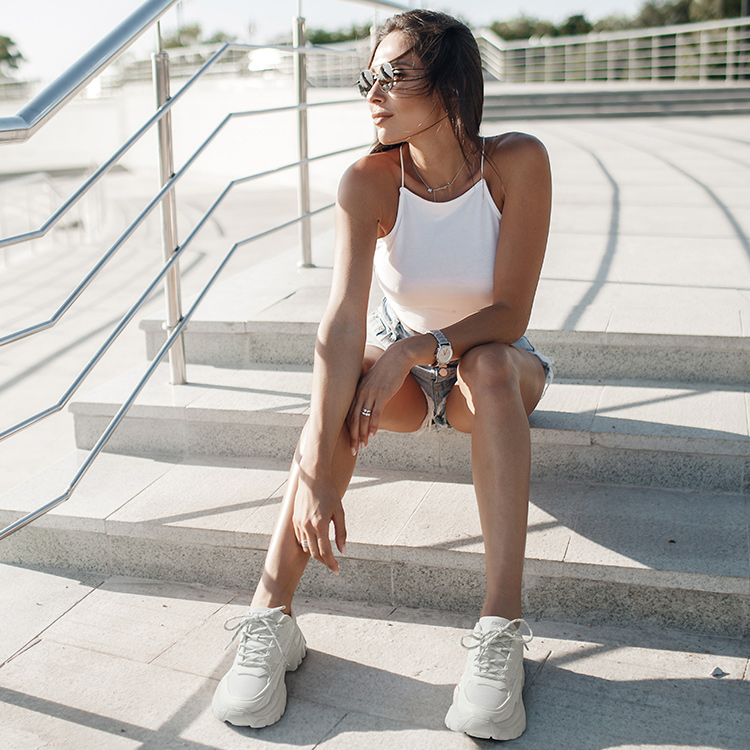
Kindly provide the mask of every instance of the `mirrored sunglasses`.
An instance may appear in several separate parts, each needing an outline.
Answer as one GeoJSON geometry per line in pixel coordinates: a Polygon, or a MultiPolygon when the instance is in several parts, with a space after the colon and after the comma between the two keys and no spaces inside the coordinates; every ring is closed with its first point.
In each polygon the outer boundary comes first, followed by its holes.
{"type": "Polygon", "coordinates": [[[365,98],[372,88],[377,80],[381,88],[385,92],[390,91],[395,82],[395,72],[391,62],[382,63],[374,74],[371,70],[364,70],[360,72],[357,83],[361,95],[365,98]]]}

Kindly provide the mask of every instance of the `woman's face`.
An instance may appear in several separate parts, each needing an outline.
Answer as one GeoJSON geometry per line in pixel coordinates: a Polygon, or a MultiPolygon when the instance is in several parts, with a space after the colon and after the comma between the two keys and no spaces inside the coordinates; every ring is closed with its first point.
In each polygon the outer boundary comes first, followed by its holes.
{"type": "Polygon", "coordinates": [[[419,58],[411,51],[408,38],[401,31],[394,31],[387,35],[377,47],[372,61],[371,72],[379,73],[381,64],[390,63],[394,71],[394,85],[385,93],[377,80],[368,93],[367,100],[380,142],[385,145],[403,142],[430,128],[446,116],[436,94],[424,94],[426,71],[422,68],[419,58]]]}

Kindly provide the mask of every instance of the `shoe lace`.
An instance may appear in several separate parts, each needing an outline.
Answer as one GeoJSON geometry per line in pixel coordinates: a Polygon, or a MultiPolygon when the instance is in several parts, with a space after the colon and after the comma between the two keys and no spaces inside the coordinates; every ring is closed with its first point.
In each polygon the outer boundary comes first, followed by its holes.
{"type": "Polygon", "coordinates": [[[533,632],[526,621],[520,618],[509,622],[507,625],[480,633],[472,632],[463,636],[460,642],[463,648],[470,650],[478,649],[474,660],[475,674],[479,676],[499,680],[503,679],[508,668],[508,659],[515,641],[520,641],[528,651],[528,644],[533,638],[533,632]],[[522,624],[528,629],[528,636],[524,635],[521,631],[522,624]]]}
{"type": "Polygon", "coordinates": [[[232,638],[224,650],[228,649],[238,636],[241,636],[238,648],[238,657],[240,664],[244,667],[258,667],[268,671],[271,647],[275,644],[288,666],[292,666],[277,635],[278,621],[273,613],[283,611],[283,606],[263,612],[256,612],[229,618],[224,622],[224,629],[230,632],[234,631],[232,638]]]}

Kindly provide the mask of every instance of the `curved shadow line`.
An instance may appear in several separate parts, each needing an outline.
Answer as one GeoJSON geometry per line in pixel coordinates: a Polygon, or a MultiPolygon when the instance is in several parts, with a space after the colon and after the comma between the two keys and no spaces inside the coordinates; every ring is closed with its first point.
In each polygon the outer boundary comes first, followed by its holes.
{"type": "Polygon", "coordinates": [[[598,156],[590,149],[574,141],[569,141],[590,155],[595,161],[611,185],[613,191],[611,205],[610,223],[606,248],[595,277],[590,286],[578,303],[571,310],[562,325],[561,330],[574,330],[586,309],[595,299],[602,290],[608,279],[614,257],[617,249],[621,208],[620,189],[618,184],[610,172],[598,156]]]}
{"type": "MultiPolygon", "coordinates": [[[[750,163],[737,158],[736,156],[730,156],[714,149],[679,140],[675,140],[672,133],[671,137],[653,132],[647,136],[650,137],[668,141],[670,144],[685,148],[699,151],[704,154],[707,154],[718,159],[722,159],[730,162],[735,165],[738,165],[746,169],[750,169],[750,163]]],[[[658,124],[654,124],[651,130],[658,130],[660,129],[658,124]]]]}
{"type": "MultiPolygon", "coordinates": [[[[86,332],[45,356],[4,381],[0,382],[0,394],[21,382],[26,378],[43,369],[54,362],[59,358],[69,353],[107,329],[119,320],[120,316],[116,316],[101,325],[86,332]]],[[[205,253],[201,253],[182,268],[183,277],[188,276],[192,270],[206,258],[205,253]]],[[[163,293],[163,289],[155,290],[144,302],[151,302],[163,293]]],[[[131,275],[130,280],[137,276],[131,275]]]]}
{"type": "MultiPolygon", "coordinates": [[[[703,190],[722,212],[729,223],[750,260],[750,241],[744,233],[743,229],[731,210],[716,194],[709,186],[684,169],[668,159],[654,151],[621,138],[608,135],[603,135],[608,139],[644,153],[662,162],[694,183],[703,190]]],[[[699,151],[698,147],[692,147],[699,151]]]]}
{"type": "Polygon", "coordinates": [[[644,148],[643,151],[651,156],[660,160],[693,182],[703,190],[722,212],[732,228],[744,250],[750,261],[750,243],[741,226],[732,212],[729,208],[716,194],[711,188],[696,177],[664,157],[654,152],[644,148]]]}
{"type": "MultiPolygon", "coordinates": [[[[699,130],[671,125],[668,129],[670,131],[675,130],[686,133],[691,133],[711,138],[750,146],[750,140],[733,137],[730,136],[720,135],[699,130]]],[[[659,123],[654,123],[655,127],[659,127],[659,123]]],[[[664,129],[667,129],[666,126],[660,126],[664,129]]]]}

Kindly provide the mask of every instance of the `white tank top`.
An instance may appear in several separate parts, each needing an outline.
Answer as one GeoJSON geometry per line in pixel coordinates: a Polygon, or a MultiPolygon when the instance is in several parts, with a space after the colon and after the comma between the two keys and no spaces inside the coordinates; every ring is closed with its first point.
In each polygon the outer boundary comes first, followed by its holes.
{"type": "Polygon", "coordinates": [[[396,221],[390,233],[377,241],[374,262],[375,276],[392,310],[406,326],[419,333],[446,327],[493,303],[494,269],[497,250],[501,214],[493,200],[483,176],[484,146],[483,141],[480,180],[460,196],[445,202],[434,202],[423,198],[405,188],[403,154],[400,148],[402,178],[396,221]]]}

